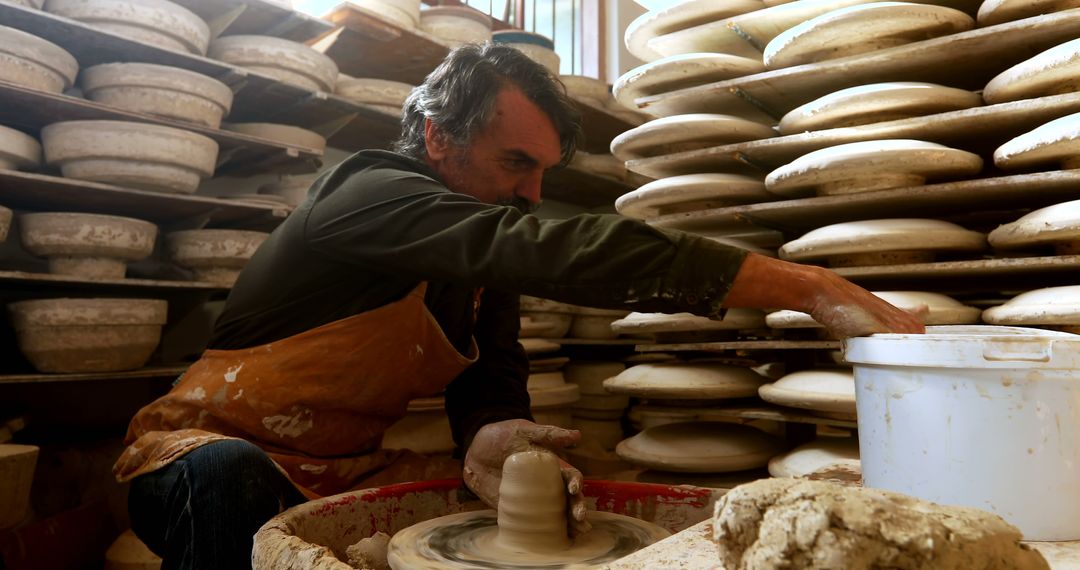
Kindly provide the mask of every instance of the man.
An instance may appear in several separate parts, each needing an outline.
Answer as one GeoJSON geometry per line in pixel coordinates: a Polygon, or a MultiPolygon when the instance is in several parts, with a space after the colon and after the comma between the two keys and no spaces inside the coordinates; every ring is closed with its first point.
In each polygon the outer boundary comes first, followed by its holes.
{"type": "MultiPolygon", "coordinates": [[[[921,332],[918,320],[825,270],[772,260],[684,233],[661,231],[619,216],[584,215],[561,221],[543,221],[522,212],[538,205],[543,172],[570,160],[579,133],[578,118],[563,90],[542,67],[511,48],[490,45],[457,49],[408,99],[397,153],[363,150],[319,178],[309,199],[280,226],[253,257],[233,289],[208,349],[167,395],[142,409],[130,424],[127,449],[114,468],[120,480],[132,480],[130,507],[134,531],[165,560],[164,568],[238,568],[248,563],[254,531],[279,511],[302,500],[391,481],[443,475],[405,451],[379,449],[383,432],[404,414],[409,400],[443,391],[456,443],[467,451],[462,472],[469,487],[491,505],[496,505],[502,462],[510,453],[536,445],[557,449],[577,442],[578,432],[531,423],[526,385],[529,364],[517,339],[520,293],[591,306],[719,316],[723,307],[775,307],[807,311],[833,331],[848,336],[884,331],[921,332]]],[[[580,473],[566,464],[564,471],[576,532],[586,530],[580,473]]]]}

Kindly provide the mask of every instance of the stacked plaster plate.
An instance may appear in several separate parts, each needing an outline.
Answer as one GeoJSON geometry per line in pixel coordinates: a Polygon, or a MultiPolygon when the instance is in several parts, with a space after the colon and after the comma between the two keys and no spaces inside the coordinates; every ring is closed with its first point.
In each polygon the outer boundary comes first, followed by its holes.
{"type": "Polygon", "coordinates": [[[619,444],[615,452],[626,461],[655,471],[681,473],[722,473],[749,470],[766,466],[770,458],[783,450],[783,445],[779,439],[751,427],[719,422],[691,422],[669,424],[649,428],[619,444]]]}
{"type": "Polygon", "coordinates": [[[613,86],[614,99],[626,109],[643,111],[657,118],[691,112],[665,102],[662,99],[640,110],[636,101],[641,98],[661,95],[714,82],[746,76],[764,71],[764,66],[760,59],[712,53],[691,53],[667,57],[635,68],[621,76],[613,86]]]}
{"type": "Polygon", "coordinates": [[[276,182],[270,183],[263,185],[258,188],[258,194],[263,195],[277,197],[281,198],[285,203],[291,206],[296,207],[305,201],[313,184],[319,175],[302,175],[300,176],[284,176],[276,182]]]}
{"type": "Polygon", "coordinates": [[[634,335],[653,335],[665,340],[680,340],[691,339],[698,340],[718,338],[730,338],[740,333],[753,333],[765,327],[764,314],[760,309],[728,309],[722,321],[688,313],[667,314],[659,313],[632,313],[626,317],[612,323],[612,328],[617,334],[634,335]]]}
{"type": "Polygon", "coordinates": [[[158,192],[188,194],[195,192],[201,180],[213,174],[218,153],[218,144],[208,137],[184,130],[151,124],[115,121],[69,121],[51,124],[42,130],[46,163],[59,167],[65,177],[113,184],[158,192]]]}
{"type": "Polygon", "coordinates": [[[1068,93],[1080,90],[1080,39],[1075,39],[1049,49],[1000,73],[988,82],[983,91],[983,98],[988,104],[992,104],[1057,94],[1068,93]]]}
{"type": "Polygon", "coordinates": [[[654,45],[657,39],[702,25],[720,21],[730,17],[766,8],[762,0],[731,0],[727,2],[717,2],[713,0],[689,0],[663,10],[647,12],[632,22],[625,31],[624,42],[629,52],[645,62],[652,62],[667,56],[698,52],[730,53],[742,56],[755,57],[759,55],[750,44],[742,41],[719,45],[708,40],[708,34],[702,37],[694,36],[688,41],[679,42],[675,48],[666,45],[658,49],[654,45]]]}
{"type": "Polygon", "coordinates": [[[336,82],[335,93],[343,97],[364,105],[372,107],[392,116],[402,117],[404,103],[414,87],[406,83],[381,79],[363,78],[354,78],[343,74],[339,74],[336,82]]]}
{"type": "Polygon", "coordinates": [[[208,53],[209,57],[252,70],[300,87],[314,91],[333,92],[338,74],[337,64],[325,55],[303,44],[275,37],[254,35],[236,35],[216,38],[211,44],[208,53]]]}
{"type": "Polygon", "coordinates": [[[544,425],[554,425],[571,429],[573,422],[570,406],[578,400],[580,396],[579,386],[566,383],[563,373],[559,371],[530,374],[527,386],[531,403],[531,409],[535,422],[544,425]]]}
{"type": "Polygon", "coordinates": [[[1080,7],[1080,1],[1074,0],[986,0],[980,5],[977,15],[977,22],[980,27],[990,26],[1021,19],[1080,7]]]}
{"type": "Polygon", "coordinates": [[[392,22],[405,29],[413,29],[419,24],[421,15],[421,0],[350,0],[349,4],[363,11],[372,13],[392,22]]]}
{"type": "Polygon", "coordinates": [[[763,59],[767,68],[775,69],[856,55],[974,29],[974,20],[962,11],[946,7],[902,2],[872,2],[864,4],[837,9],[796,25],[772,39],[765,48],[763,59]]]}
{"type": "Polygon", "coordinates": [[[612,140],[610,149],[613,155],[624,161],[661,156],[685,151],[696,150],[728,144],[774,137],[777,133],[769,126],[729,115],[700,113],[674,116],[654,120],[620,134],[612,140]]]}
{"type": "Polygon", "coordinates": [[[819,438],[771,459],[768,465],[770,476],[787,478],[802,478],[814,480],[825,480],[857,484],[861,481],[861,465],[858,438],[831,438],[819,438]]]}
{"type": "Polygon", "coordinates": [[[455,448],[448,416],[445,410],[445,400],[441,396],[416,399],[410,401],[405,416],[393,424],[385,433],[382,442],[382,447],[386,449],[408,449],[424,455],[450,455],[455,448]]]}
{"type": "Polygon", "coordinates": [[[222,125],[223,129],[256,137],[277,141],[281,143],[322,151],[326,148],[327,142],[325,137],[313,131],[292,125],[272,123],[253,123],[226,123],[222,125]]]}
{"type": "Polygon", "coordinates": [[[705,362],[674,362],[672,363],[643,364],[629,368],[615,377],[604,381],[603,386],[610,393],[654,400],[669,401],[673,400],[714,401],[751,397],[757,394],[758,389],[766,379],[748,368],[705,362]]]}
{"type": "Polygon", "coordinates": [[[42,151],[41,146],[36,139],[19,131],[6,127],[0,126],[0,169],[11,170],[35,170],[41,165],[42,151]]]}
{"type": "Polygon", "coordinates": [[[1030,213],[1013,222],[1000,226],[989,234],[988,239],[991,246],[997,249],[1027,249],[1053,246],[1058,254],[1063,255],[1077,254],[1080,250],[1080,200],[1074,200],[1040,209],[1030,213]]]}
{"type": "Polygon", "coordinates": [[[855,386],[853,373],[849,370],[806,370],[785,375],[775,382],[761,386],[759,390],[760,397],[765,401],[779,405],[809,410],[818,415],[838,419],[851,420],[856,418],[855,386]]]}
{"type": "Polygon", "coordinates": [[[776,196],[766,191],[765,184],[759,179],[741,175],[721,173],[705,173],[673,176],[650,182],[616,199],[615,206],[618,213],[631,218],[642,219],[670,214],[775,200],[776,196]]]}
{"type": "Polygon", "coordinates": [[[420,30],[438,38],[449,46],[453,48],[468,44],[479,44],[492,39],[492,23],[490,17],[476,9],[465,6],[437,6],[420,11],[419,26],[420,30]]]}
{"type": "Polygon", "coordinates": [[[78,63],[72,55],[55,44],[17,29],[0,26],[0,80],[43,91],[54,93],[61,93],[72,86],[78,72],[78,63]]]}
{"type": "Polygon", "coordinates": [[[1080,169],[1080,112],[1051,121],[1000,146],[994,153],[994,164],[1003,169],[1010,170],[1033,168],[1053,168],[1057,166],[1063,169],[1080,169]]]}
{"type": "Polygon", "coordinates": [[[582,307],[573,307],[574,317],[569,333],[570,337],[579,339],[608,340],[616,338],[619,334],[612,330],[611,323],[627,315],[630,311],[620,310],[599,309],[582,307]]]}
{"type": "Polygon", "coordinates": [[[237,230],[213,229],[174,231],[166,235],[166,249],[168,257],[176,264],[194,271],[195,280],[212,283],[225,287],[231,287],[235,282],[241,270],[269,234],[261,232],[237,230]]]}
{"type": "Polygon", "coordinates": [[[930,178],[973,176],[980,172],[984,161],[976,154],[928,142],[906,139],[857,142],[830,147],[809,153],[771,172],[765,179],[765,186],[770,192],[787,197],[799,197],[815,191],[820,195],[848,194],[895,188],[921,186],[930,178]]]}
{"type": "Polygon", "coordinates": [[[623,438],[621,418],[629,404],[629,396],[611,394],[603,386],[604,381],[616,376],[625,370],[625,365],[620,362],[590,361],[572,361],[562,369],[567,381],[578,386],[581,396],[571,409],[575,428],[581,430],[584,436],[597,442],[603,450],[611,451],[623,438]]]}
{"type": "Polygon", "coordinates": [[[981,95],[970,91],[923,82],[890,82],[871,84],[847,88],[819,98],[794,109],[782,117],[778,128],[781,134],[788,135],[803,132],[862,125],[929,115],[975,107],[982,105],[981,95]]]}
{"type": "Polygon", "coordinates": [[[133,299],[63,299],[21,301],[8,305],[20,350],[40,372],[55,373],[108,372],[137,369],[145,364],[159,343],[162,325],[166,322],[167,302],[159,300],[133,299]]]}
{"type": "Polygon", "coordinates": [[[529,57],[549,70],[553,75],[558,75],[560,68],[560,57],[554,50],[554,44],[551,39],[543,35],[521,30],[505,30],[492,33],[492,42],[508,45],[521,51],[529,57]]]}
{"type": "Polygon", "coordinates": [[[78,213],[38,213],[21,215],[19,220],[22,244],[26,250],[35,255],[49,258],[49,273],[93,279],[121,279],[125,277],[128,262],[141,260],[152,254],[158,230],[154,224],[140,220],[125,217],[78,213]]]}
{"type": "MultiPolygon", "coordinates": [[[[872,293],[878,297],[903,310],[915,311],[924,306],[928,311],[924,319],[925,325],[946,325],[975,324],[979,322],[981,312],[979,308],[965,305],[948,296],[939,293],[908,291],[886,291],[872,293]]],[[[784,310],[771,313],[766,316],[766,323],[770,328],[783,329],[822,328],[810,315],[799,311],[784,310]]]]}
{"type": "Polygon", "coordinates": [[[226,84],[207,76],[175,67],[138,63],[114,63],[94,66],[83,70],[79,83],[85,97],[114,107],[219,128],[222,119],[230,111],[233,99],[233,92],[226,84]]]}
{"type": "Polygon", "coordinates": [[[826,259],[831,266],[839,267],[931,262],[938,252],[979,252],[986,248],[986,237],[981,233],[968,230],[949,222],[927,219],[888,219],[840,223],[813,230],[800,238],[785,244],[780,248],[780,257],[787,260],[802,261],[826,259]]]}
{"type": "Polygon", "coordinates": [[[102,30],[140,42],[175,51],[187,52],[198,55],[206,55],[211,33],[207,24],[195,14],[179,5],[165,0],[47,0],[44,7],[47,12],[77,20],[102,30]]]}
{"type": "Polygon", "coordinates": [[[983,313],[983,320],[989,324],[1000,325],[1015,325],[1048,327],[1075,333],[1080,331],[1080,286],[1065,286],[1040,289],[1020,294],[1001,305],[989,308],[983,313]]]}

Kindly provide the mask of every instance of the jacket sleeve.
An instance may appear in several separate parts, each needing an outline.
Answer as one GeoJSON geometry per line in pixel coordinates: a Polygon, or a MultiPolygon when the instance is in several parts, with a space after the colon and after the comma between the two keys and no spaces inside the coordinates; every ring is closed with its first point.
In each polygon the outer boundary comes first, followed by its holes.
{"type": "Polygon", "coordinates": [[[482,297],[475,332],[479,355],[478,360],[450,383],[446,390],[445,401],[454,440],[461,452],[468,449],[476,432],[486,424],[509,419],[532,419],[527,384],[529,364],[524,348],[517,340],[520,326],[518,295],[486,289],[482,297]]]}
{"type": "Polygon", "coordinates": [[[639,221],[615,215],[580,215],[564,220],[542,220],[509,207],[486,204],[471,197],[449,191],[437,181],[417,173],[390,169],[376,169],[353,174],[320,198],[306,214],[305,232],[311,252],[373,271],[431,281],[446,281],[518,292],[580,305],[658,312],[687,312],[716,317],[746,252],[687,233],[657,229],[639,221]]]}

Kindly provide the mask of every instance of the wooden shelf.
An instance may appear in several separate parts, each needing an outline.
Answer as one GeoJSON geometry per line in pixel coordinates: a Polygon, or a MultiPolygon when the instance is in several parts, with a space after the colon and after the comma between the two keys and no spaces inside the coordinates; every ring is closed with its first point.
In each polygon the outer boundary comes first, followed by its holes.
{"type": "Polygon", "coordinates": [[[128,216],[152,222],[162,226],[190,224],[194,221],[212,226],[267,230],[275,226],[289,214],[288,210],[273,206],[199,196],[161,193],[127,188],[42,174],[29,173],[0,169],[0,204],[10,208],[40,211],[74,211],[128,216]]]}
{"type": "Polygon", "coordinates": [[[626,121],[616,116],[606,109],[600,108],[576,99],[578,109],[581,114],[582,128],[585,134],[581,149],[593,153],[610,153],[611,141],[620,134],[637,126],[626,121]]]}
{"type": "Polygon", "coordinates": [[[764,112],[777,118],[800,105],[843,88],[883,81],[925,81],[974,90],[981,89],[994,75],[1049,48],[1080,36],[1080,8],[1063,11],[844,58],[780,69],[639,99],[638,106],[643,109],[660,100],[685,104],[689,112],[737,113],[741,111],[764,112]]]}
{"type": "Polygon", "coordinates": [[[296,173],[314,172],[321,164],[322,151],[290,145],[247,135],[115,108],[99,103],[65,95],[44,92],[5,82],[0,80],[0,123],[34,132],[51,123],[72,120],[111,120],[150,123],[182,129],[202,134],[216,141],[220,146],[217,174],[257,173],[272,170],[296,173]]]}
{"type": "Polygon", "coordinates": [[[609,339],[589,339],[567,338],[544,338],[544,340],[561,345],[570,346],[632,346],[640,343],[640,339],[627,339],[623,338],[609,339]]]}
{"type": "Polygon", "coordinates": [[[223,292],[229,289],[212,283],[189,281],[172,281],[145,279],[108,279],[94,280],[62,275],[0,270],[0,286],[6,289],[25,288],[36,291],[41,290],[70,290],[75,286],[84,291],[151,289],[167,292],[223,292]]]}
{"type": "Polygon", "coordinates": [[[0,384],[31,384],[65,382],[79,382],[115,380],[132,380],[176,377],[187,370],[188,366],[169,366],[165,367],[152,367],[133,371],[94,373],[49,374],[45,373],[0,375],[0,384]]]}
{"type": "Polygon", "coordinates": [[[816,341],[782,340],[756,340],[686,343],[645,344],[639,341],[636,348],[637,352],[678,352],[693,351],[716,352],[734,350],[835,350],[841,348],[841,342],[824,340],[816,341]]]}
{"type": "Polygon", "coordinates": [[[998,146],[1049,121],[1080,111],[1080,93],[1070,93],[937,114],[851,127],[837,128],[683,152],[658,157],[628,161],[629,170],[657,178],[693,172],[717,172],[725,170],[751,168],[764,174],[810,152],[837,145],[872,140],[908,138],[938,143],[975,152],[989,157],[998,146]]]}
{"type": "Polygon", "coordinates": [[[766,404],[760,406],[728,409],[718,408],[714,411],[710,411],[710,416],[717,418],[771,420],[786,423],[797,423],[828,426],[852,429],[857,429],[857,422],[853,420],[842,420],[823,417],[799,410],[766,404]]]}
{"type": "Polygon", "coordinates": [[[878,218],[919,217],[931,216],[937,218],[970,213],[976,203],[978,210],[1034,209],[1074,199],[1080,199],[1080,170],[1069,170],[1007,176],[843,195],[816,197],[722,208],[661,216],[649,220],[650,224],[662,227],[701,232],[722,228],[739,226],[768,228],[782,231],[792,236],[798,236],[812,229],[835,223],[878,218]]]}
{"type": "Polygon", "coordinates": [[[618,197],[632,190],[632,186],[624,182],[601,176],[575,168],[568,167],[549,171],[544,177],[542,194],[545,199],[556,200],[580,205],[591,208],[603,206],[612,206],[618,197]]]}
{"type": "Polygon", "coordinates": [[[949,293],[1023,291],[1044,287],[1075,285],[1080,274],[1080,255],[1050,256],[953,261],[885,266],[872,266],[841,268],[833,270],[838,274],[870,289],[883,290],[931,290],[949,293]]]}
{"type": "Polygon", "coordinates": [[[172,0],[177,4],[187,8],[212,25],[218,19],[231,20],[221,33],[225,35],[253,34],[279,37],[299,42],[303,42],[319,36],[332,28],[331,24],[323,20],[291,9],[280,4],[264,0],[172,0]]]}

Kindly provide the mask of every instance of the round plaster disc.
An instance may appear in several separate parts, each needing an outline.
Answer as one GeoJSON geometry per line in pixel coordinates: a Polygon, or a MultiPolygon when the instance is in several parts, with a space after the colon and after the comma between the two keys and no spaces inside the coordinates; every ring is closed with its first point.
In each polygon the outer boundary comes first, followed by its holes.
{"type": "Polygon", "coordinates": [[[1075,39],[1049,49],[1004,71],[990,80],[983,90],[983,98],[988,104],[992,104],[1077,91],[1080,87],[1080,39],[1075,39]]]}
{"type": "Polygon", "coordinates": [[[1048,325],[1071,326],[1080,325],[1080,286],[1065,286],[1039,289],[1020,294],[1001,305],[987,309],[984,313],[983,319],[988,323],[996,325],[1048,325]]]}
{"type": "Polygon", "coordinates": [[[614,377],[604,381],[603,386],[610,393],[646,398],[675,399],[724,399],[750,397],[755,395],[766,379],[749,368],[712,363],[678,362],[643,364],[631,367],[614,377]]]}
{"type": "Polygon", "coordinates": [[[776,438],[754,428],[735,424],[715,422],[690,422],[666,424],[649,428],[619,443],[615,452],[623,459],[634,464],[662,471],[690,473],[715,473],[746,470],[765,466],[770,458],[783,450],[783,444],[776,438]]]}
{"type": "Polygon", "coordinates": [[[780,258],[801,261],[837,255],[860,253],[909,250],[928,251],[980,251],[986,248],[986,239],[983,233],[967,230],[958,225],[946,221],[927,219],[885,219],[840,223],[813,230],[800,238],[785,244],[780,248],[780,258]]]}
{"type": "Polygon", "coordinates": [[[856,413],[855,388],[853,372],[849,370],[806,370],[786,375],[775,382],[761,386],[758,394],[766,401],[779,405],[812,410],[820,412],[835,413],[853,417],[856,413]]]}

